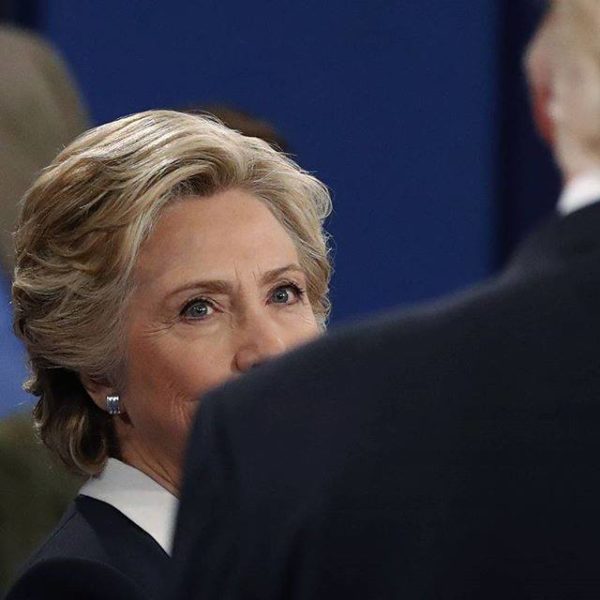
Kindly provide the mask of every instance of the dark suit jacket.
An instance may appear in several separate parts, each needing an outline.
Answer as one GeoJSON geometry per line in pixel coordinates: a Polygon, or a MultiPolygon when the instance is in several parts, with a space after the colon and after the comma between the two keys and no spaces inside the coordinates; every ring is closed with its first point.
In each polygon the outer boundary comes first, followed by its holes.
{"type": "Polygon", "coordinates": [[[153,538],[115,508],[101,501],[83,496],[77,496],[52,534],[25,566],[22,574],[9,592],[6,600],[29,600],[53,598],[69,599],[74,598],[101,600],[148,598],[159,597],[170,565],[170,558],[153,538]]]}
{"type": "Polygon", "coordinates": [[[554,218],[523,245],[511,265],[499,278],[458,297],[416,311],[389,316],[342,330],[228,385],[204,400],[193,430],[173,558],[175,563],[174,598],[212,600],[339,599],[600,599],[600,204],[563,218],[554,218]]]}

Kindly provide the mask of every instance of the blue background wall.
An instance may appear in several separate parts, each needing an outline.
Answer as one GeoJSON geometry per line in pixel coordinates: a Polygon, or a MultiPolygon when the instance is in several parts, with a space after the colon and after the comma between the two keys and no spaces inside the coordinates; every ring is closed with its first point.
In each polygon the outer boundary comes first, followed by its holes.
{"type": "Polygon", "coordinates": [[[450,2],[446,0],[270,1],[249,2],[228,0],[149,2],[142,0],[116,0],[90,1],[55,0],[44,4],[38,14],[39,28],[57,45],[71,65],[98,124],[141,109],[224,102],[270,120],[288,140],[301,165],[314,172],[334,191],[335,212],[329,226],[336,240],[336,273],[333,286],[334,321],[388,306],[435,296],[479,279],[489,271],[493,254],[493,196],[495,139],[497,2],[450,2]]]}
{"type": "MultiPolygon", "coordinates": [[[[480,280],[494,270],[525,227],[533,218],[530,210],[520,210],[524,189],[532,190],[540,172],[526,171],[510,150],[520,148],[519,157],[534,147],[519,62],[526,31],[520,27],[515,44],[514,28],[526,23],[526,29],[536,23],[530,0],[512,0],[510,5],[492,0],[453,2],[446,0],[305,0],[301,1],[179,0],[149,2],[145,0],[55,0],[51,2],[26,0],[12,18],[34,28],[57,46],[71,67],[97,124],[143,109],[221,103],[242,109],[272,122],[287,139],[300,164],[320,177],[332,189],[335,209],[328,227],[335,237],[335,273],[333,281],[333,324],[393,305],[406,304],[441,295],[480,280]],[[521,185],[526,172],[532,185],[521,185]]],[[[13,409],[23,396],[11,390],[0,404],[0,415],[13,409]]],[[[12,358],[18,376],[4,387],[17,390],[23,370],[20,361],[12,358]]]]}

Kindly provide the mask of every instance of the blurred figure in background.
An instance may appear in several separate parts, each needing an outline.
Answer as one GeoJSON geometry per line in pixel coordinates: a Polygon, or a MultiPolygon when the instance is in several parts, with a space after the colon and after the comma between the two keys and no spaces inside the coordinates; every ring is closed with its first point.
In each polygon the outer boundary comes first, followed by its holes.
{"type": "Polygon", "coordinates": [[[0,419],[0,428],[0,589],[5,587],[18,566],[54,525],[78,486],[78,481],[49,460],[48,454],[35,438],[31,416],[31,397],[21,389],[26,373],[24,352],[12,330],[12,309],[10,303],[10,286],[13,268],[13,233],[20,198],[42,168],[67,144],[88,126],[87,112],[67,67],[54,49],[36,35],[8,26],[0,26],[0,262],[2,269],[0,276],[0,419]]]}
{"type": "Polygon", "coordinates": [[[0,258],[6,272],[12,273],[14,254],[12,236],[16,221],[18,202],[37,174],[58,152],[89,126],[87,112],[73,80],[65,64],[53,48],[36,35],[10,27],[0,27],[0,208],[1,227],[0,232],[0,258]]]}
{"type": "Polygon", "coordinates": [[[26,414],[10,417],[0,421],[0,589],[5,589],[16,574],[18,568],[33,550],[56,524],[82,482],[52,460],[45,449],[34,434],[31,415],[29,410],[26,414]]]}
{"type": "Polygon", "coordinates": [[[174,551],[177,600],[379,599],[386,598],[469,600],[600,598],[600,468],[600,267],[600,2],[596,0],[554,0],[528,54],[533,113],[539,130],[552,147],[566,182],[556,213],[518,249],[505,272],[488,283],[449,300],[339,331],[206,397],[192,433],[174,551]]]}
{"type": "Polygon", "coordinates": [[[287,153],[290,151],[288,143],[276,128],[269,122],[258,118],[238,108],[223,104],[210,104],[203,107],[188,107],[185,112],[196,113],[208,113],[214,116],[222,122],[228,127],[237,131],[247,136],[261,138],[277,150],[287,153]]]}
{"type": "Polygon", "coordinates": [[[20,344],[10,332],[11,311],[9,305],[9,290],[13,264],[12,236],[20,198],[41,168],[67,143],[88,126],[86,112],[66,67],[55,51],[37,36],[8,26],[0,26],[0,263],[4,272],[0,277],[0,409],[0,418],[14,411],[21,404],[27,404],[28,398],[20,388],[25,375],[23,356],[20,344]]]}

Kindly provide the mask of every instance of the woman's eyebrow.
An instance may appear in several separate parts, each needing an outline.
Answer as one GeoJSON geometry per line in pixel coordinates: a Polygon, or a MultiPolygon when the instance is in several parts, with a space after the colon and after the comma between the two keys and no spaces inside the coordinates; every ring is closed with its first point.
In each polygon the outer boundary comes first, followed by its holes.
{"type": "Polygon", "coordinates": [[[195,290],[202,290],[208,293],[221,294],[231,294],[234,286],[230,282],[222,280],[199,280],[195,281],[189,282],[177,288],[168,294],[168,298],[186,291],[195,290]]]}
{"type": "MultiPolygon", "coordinates": [[[[195,290],[201,290],[207,293],[220,294],[233,294],[235,284],[225,280],[196,280],[185,284],[177,288],[168,294],[168,298],[186,291],[195,290]]],[[[283,274],[291,272],[296,272],[305,275],[305,272],[300,265],[293,263],[267,271],[261,276],[260,280],[263,285],[273,282],[283,274]]]]}
{"type": "Polygon", "coordinates": [[[264,284],[271,283],[282,275],[289,272],[296,272],[304,276],[306,271],[299,265],[295,263],[292,263],[285,266],[267,271],[262,276],[260,281],[264,284]]]}

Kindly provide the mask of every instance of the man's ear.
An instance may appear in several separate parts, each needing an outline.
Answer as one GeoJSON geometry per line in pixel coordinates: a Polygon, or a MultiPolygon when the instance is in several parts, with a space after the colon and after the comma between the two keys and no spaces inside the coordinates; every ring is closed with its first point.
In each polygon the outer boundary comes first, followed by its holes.
{"type": "Polygon", "coordinates": [[[556,125],[555,121],[556,111],[556,106],[553,92],[549,84],[538,81],[531,86],[531,99],[533,118],[537,131],[544,141],[551,146],[554,146],[556,135],[556,125]]]}
{"type": "Polygon", "coordinates": [[[114,386],[104,381],[100,381],[91,378],[85,375],[80,375],[81,382],[87,392],[97,406],[104,411],[108,411],[107,402],[107,396],[114,396],[116,393],[114,386]]]}

